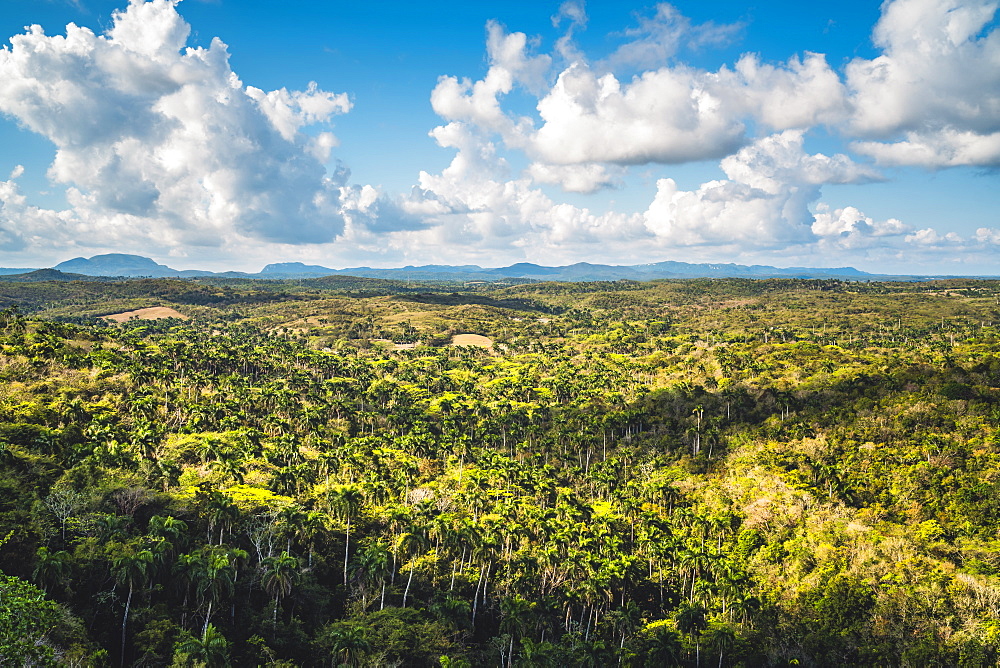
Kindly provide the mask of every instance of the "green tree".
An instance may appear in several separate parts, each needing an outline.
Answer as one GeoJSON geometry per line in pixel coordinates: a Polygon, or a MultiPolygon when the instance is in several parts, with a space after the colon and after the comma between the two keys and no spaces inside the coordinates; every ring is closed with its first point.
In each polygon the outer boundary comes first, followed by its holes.
{"type": "Polygon", "coordinates": [[[353,517],[363,505],[364,497],[359,485],[337,485],[328,492],[328,502],[332,511],[346,524],[345,537],[345,550],[343,564],[343,580],[345,587],[348,582],[348,563],[350,540],[351,522],[353,517]]]}
{"type": "Polygon", "coordinates": [[[299,577],[299,560],[285,552],[278,556],[265,558],[260,564],[263,570],[262,583],[265,589],[274,598],[273,617],[272,621],[276,624],[277,612],[280,599],[290,594],[299,577]]]}
{"type": "Polygon", "coordinates": [[[202,666],[209,668],[224,668],[230,665],[229,660],[230,642],[211,624],[207,624],[200,637],[194,637],[189,634],[177,642],[172,666],[179,668],[195,668],[202,666]]]}
{"type": "Polygon", "coordinates": [[[0,654],[4,665],[19,666],[39,665],[44,666],[57,666],[54,649],[48,641],[48,636],[59,622],[60,615],[57,603],[45,599],[43,591],[15,577],[0,574],[0,654]]]}
{"type": "Polygon", "coordinates": [[[137,583],[141,585],[148,576],[153,562],[153,553],[148,549],[139,549],[135,546],[125,546],[124,552],[113,557],[112,566],[112,572],[118,583],[128,587],[128,592],[123,615],[121,631],[121,666],[125,661],[125,650],[127,626],[134,589],[137,583]]]}

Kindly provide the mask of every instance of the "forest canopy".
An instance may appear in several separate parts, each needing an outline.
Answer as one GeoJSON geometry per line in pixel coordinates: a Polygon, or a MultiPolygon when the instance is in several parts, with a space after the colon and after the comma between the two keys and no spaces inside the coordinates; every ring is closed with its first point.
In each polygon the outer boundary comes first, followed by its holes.
{"type": "Polygon", "coordinates": [[[148,279],[79,283],[0,283],[0,538],[0,655],[8,665],[181,666],[580,666],[996,665],[1000,655],[1000,282],[855,283],[836,280],[711,280],[418,287],[384,281],[209,281],[148,279]],[[186,317],[116,322],[101,317],[155,307],[186,317]]]}

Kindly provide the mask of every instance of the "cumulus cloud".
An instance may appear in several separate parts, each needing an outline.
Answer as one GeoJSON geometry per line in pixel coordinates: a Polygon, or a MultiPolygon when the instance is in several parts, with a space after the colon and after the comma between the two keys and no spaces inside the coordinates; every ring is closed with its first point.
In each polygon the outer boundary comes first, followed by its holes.
{"type": "Polygon", "coordinates": [[[724,66],[711,80],[712,89],[725,101],[730,113],[746,115],[776,130],[814,127],[820,125],[834,126],[846,119],[849,111],[845,88],[836,72],[830,68],[822,54],[806,53],[804,57],[792,56],[787,62],[777,65],[762,62],[757,54],[746,54],[739,59],[732,71],[724,66]]]}
{"type": "Polygon", "coordinates": [[[1000,229],[990,228],[984,228],[977,228],[974,238],[977,243],[1000,246],[1000,229]]]}
{"type": "Polygon", "coordinates": [[[935,167],[996,164],[1000,149],[1000,68],[983,64],[1000,64],[1000,36],[990,24],[997,0],[889,0],[872,39],[883,54],[872,60],[854,59],[841,74],[829,66],[825,55],[806,51],[781,62],[767,62],[752,52],[713,72],[674,62],[681,49],[731,38],[740,26],[693,25],[670,5],[659,4],[651,17],[639,17],[637,26],[620,34],[626,41],[605,60],[592,63],[572,44],[573,33],[587,26],[583,2],[564,2],[552,23],[569,25],[554,49],[563,60],[533,53],[539,49],[526,36],[489,24],[489,72],[479,81],[442,77],[432,97],[435,109],[448,122],[431,133],[441,146],[457,150],[453,164],[439,175],[421,174],[424,209],[443,208],[462,221],[436,229],[476,230],[475,237],[567,238],[571,229],[582,239],[610,239],[617,227],[619,239],[662,247],[768,249],[795,247],[810,252],[919,248],[923,250],[966,243],[955,233],[914,229],[899,219],[875,220],[851,205],[833,209],[820,202],[823,185],[868,183],[884,179],[880,171],[845,154],[807,153],[804,139],[814,127],[843,133],[853,151],[883,164],[935,167]],[[639,215],[613,214],[598,218],[586,209],[553,203],[534,186],[557,185],[569,192],[589,193],[623,184],[630,166],[679,164],[716,159],[725,177],[686,191],[665,173],[648,208],[639,215]],[[517,86],[536,95],[536,115],[515,115],[507,110],[503,99],[517,86]],[[511,178],[506,158],[513,151],[532,161],[519,178],[511,178]],[[532,90],[527,87],[521,63],[530,63],[532,90]]]}
{"type": "Polygon", "coordinates": [[[620,178],[624,170],[617,168],[609,168],[604,165],[592,163],[588,164],[552,165],[541,163],[533,163],[527,170],[528,175],[537,183],[561,186],[566,192],[583,193],[591,193],[607,188],[616,187],[621,183],[620,178]]]}
{"type": "Polygon", "coordinates": [[[560,73],[554,86],[537,104],[542,125],[532,138],[531,151],[541,161],[551,164],[606,162],[626,165],[650,163],[676,163],[722,157],[737,148],[743,142],[744,124],[723,109],[719,98],[699,84],[697,73],[682,67],[649,71],[624,84],[612,73],[599,75],[584,64],[577,63],[560,73]]]}
{"type": "Polygon", "coordinates": [[[987,167],[1000,166],[1000,132],[981,134],[971,131],[959,131],[949,127],[938,131],[924,132],[907,132],[905,140],[890,142],[859,141],[852,144],[852,148],[859,153],[870,156],[880,164],[890,166],[916,166],[930,168],[969,166],[987,167]]]}
{"type": "Polygon", "coordinates": [[[817,231],[809,205],[819,199],[821,185],[833,183],[862,183],[880,178],[871,168],[858,164],[843,155],[806,154],[802,131],[790,130],[759,140],[722,160],[720,165],[728,179],[704,183],[695,191],[680,190],[672,178],[658,180],[656,196],[645,214],[646,225],[653,232],[677,245],[738,243],[762,248],[808,243],[816,239],[817,231]]]}
{"type": "Polygon", "coordinates": [[[433,130],[432,135],[440,146],[456,150],[452,163],[439,174],[420,173],[418,189],[401,204],[406,213],[423,216],[432,226],[427,230],[404,232],[393,236],[389,244],[417,254],[445,246],[461,245],[467,256],[481,254],[488,258],[502,252],[543,253],[550,262],[582,252],[595,244],[625,245],[640,237],[649,237],[638,214],[605,213],[600,215],[585,208],[555,202],[536,187],[528,176],[514,177],[505,159],[498,154],[497,147],[474,128],[462,122],[453,122],[433,130]]]}
{"type": "MultiPolygon", "coordinates": [[[[478,80],[447,76],[440,78],[430,101],[445,122],[430,133],[441,147],[455,151],[451,164],[437,175],[422,171],[416,191],[397,205],[406,213],[426,220],[429,228],[393,231],[388,245],[415,251],[456,243],[488,256],[492,251],[521,252],[551,261],[568,253],[647,255],[650,250],[684,249],[691,257],[707,248],[743,255],[755,253],[842,258],[857,252],[878,260],[909,251],[914,258],[963,251],[973,242],[951,232],[915,228],[898,219],[876,220],[853,206],[830,207],[822,202],[823,186],[871,183],[885,178],[879,170],[846,154],[806,151],[806,137],[817,126],[843,133],[855,151],[884,165],[990,165],[994,159],[992,109],[997,68],[983,68],[983,62],[995,62],[996,34],[985,26],[995,4],[979,0],[960,6],[947,0],[889,0],[874,38],[883,55],[874,60],[854,59],[843,74],[830,67],[824,54],[805,52],[774,63],[750,53],[714,71],[687,66],[676,59],[681,50],[732,38],[740,26],[693,25],[670,5],[662,4],[621,34],[625,42],[606,59],[591,63],[572,40],[588,23],[583,1],[570,0],[562,4],[552,23],[567,26],[551,56],[540,52],[539,42],[491,22],[487,27],[488,71],[478,80]],[[585,194],[621,186],[635,165],[668,165],[717,159],[724,177],[685,190],[667,173],[657,180],[656,194],[643,212],[598,212],[552,200],[539,186],[556,185],[568,192],[585,194]],[[961,69],[976,67],[987,107],[974,108],[971,87],[957,81],[961,69]],[[535,114],[513,113],[506,98],[517,88],[535,102],[535,114]],[[965,110],[945,110],[942,100],[959,93],[965,110]],[[935,88],[926,100],[916,98],[924,86],[935,88]],[[526,158],[529,166],[515,174],[512,167],[526,158]]],[[[982,246],[996,238],[992,230],[982,230],[978,242],[982,246]]]]}
{"type": "MultiPolygon", "coordinates": [[[[863,183],[880,178],[877,172],[842,155],[808,154],[804,149],[804,132],[793,129],[760,139],[720,162],[727,179],[708,182],[691,191],[680,189],[672,178],[659,179],[655,198],[643,213],[594,212],[586,208],[553,201],[533,184],[570,178],[564,174],[544,175],[538,163],[516,178],[494,144],[469,125],[455,121],[432,132],[440,145],[457,151],[451,164],[439,174],[420,173],[419,193],[404,204],[409,213],[418,211],[433,223],[429,230],[402,234],[393,241],[414,249],[457,243],[483,251],[515,248],[550,261],[568,253],[635,254],[637,249],[726,248],[739,252],[776,250],[792,245],[807,253],[829,238],[836,238],[841,249],[849,247],[844,232],[854,240],[903,235],[909,229],[897,221],[874,222],[855,211],[838,211],[818,219],[810,211],[825,183],[863,183]]],[[[582,191],[594,181],[611,177],[611,173],[579,174],[582,191]]],[[[578,169],[575,164],[551,169],[578,169]]]]}
{"type": "Polygon", "coordinates": [[[966,165],[1000,165],[1000,33],[992,22],[1000,5],[996,0],[896,0],[886,3],[872,37],[883,53],[873,60],[855,59],[845,70],[854,112],[846,128],[855,135],[869,140],[856,143],[853,149],[885,164],[942,167],[966,165]]]}
{"type": "Polygon", "coordinates": [[[570,21],[568,31],[555,47],[569,64],[553,73],[553,57],[530,53],[530,41],[523,33],[508,33],[496,23],[489,23],[487,45],[490,67],[481,81],[442,76],[430,97],[434,110],[448,122],[463,122],[490,137],[499,138],[503,148],[523,151],[534,163],[527,172],[539,183],[558,184],[570,192],[591,192],[616,185],[617,180],[605,175],[634,164],[673,164],[723,158],[748,143],[747,123],[759,123],[780,130],[835,123],[846,116],[845,87],[821,54],[807,54],[780,64],[762,63],[756,55],[743,56],[734,68],[710,72],[670,62],[677,49],[728,39],[739,26],[693,25],[669,4],[658,4],[653,17],[639,17],[638,27],[625,31],[626,41],[608,59],[593,65],[570,43],[573,31],[585,25],[586,16],[581,3],[565,2],[553,22],[570,21]],[[536,95],[536,117],[518,116],[505,111],[501,100],[517,85],[536,95]],[[648,67],[629,78],[614,72],[616,68],[648,67]]]}
{"type": "Polygon", "coordinates": [[[422,211],[418,202],[412,210],[408,209],[408,201],[404,198],[394,198],[370,185],[359,186],[353,185],[341,188],[342,211],[350,226],[355,230],[362,228],[367,232],[380,233],[422,229],[426,226],[421,216],[422,211]]]}
{"type": "Polygon", "coordinates": [[[906,235],[905,240],[907,243],[925,246],[935,246],[943,244],[959,244],[963,242],[962,237],[956,233],[950,232],[943,234],[932,228],[919,229],[912,234],[906,235]]]}
{"type": "Polygon", "coordinates": [[[730,179],[774,193],[786,185],[858,184],[881,180],[880,174],[869,166],[857,163],[845,155],[806,154],[804,150],[804,132],[800,130],[789,130],[757,140],[753,145],[721,160],[721,167],[730,179]]]}
{"type": "Polygon", "coordinates": [[[678,56],[685,50],[733,40],[741,25],[694,24],[669,4],[660,4],[616,36],[622,43],[602,60],[590,61],[573,40],[588,25],[584,0],[566,0],[551,19],[564,33],[546,54],[540,41],[491,21],[486,27],[487,70],[482,78],[442,75],[430,95],[431,106],[443,121],[428,134],[454,157],[441,173],[421,172],[411,194],[397,195],[350,182],[346,167],[325,168],[338,144],[329,122],[353,107],[349,96],[320,89],[266,91],[243,83],[231,69],[226,45],[215,39],[208,48],[187,48],[190,28],[176,10],[178,0],[131,0],[104,35],[70,24],[64,36],[48,36],[36,25],[0,51],[0,111],[51,140],[57,149],[47,177],[64,188],[69,207],[59,212],[32,207],[17,186],[23,170],[0,182],[0,243],[10,250],[45,243],[119,245],[153,244],[167,249],[267,243],[296,254],[295,244],[330,251],[335,240],[361,251],[416,258],[446,245],[469,254],[521,253],[550,261],[608,254],[646,258],[651,249],[724,249],[735,252],[895,252],[907,247],[915,254],[998,246],[998,231],[982,227],[971,240],[929,227],[918,230],[896,219],[876,221],[853,206],[827,207],[821,191],[828,184],[864,184],[884,178],[874,167],[842,153],[806,151],[807,140],[818,126],[842,135],[852,153],[881,166],[1000,166],[1000,36],[993,23],[999,0],[887,0],[872,38],[881,55],[854,59],[839,73],[822,54],[806,51],[773,63],[752,52],[714,70],[685,65],[678,56]],[[635,212],[607,211],[555,201],[546,185],[583,195],[624,186],[635,166],[647,165],[643,178],[657,177],[655,195],[635,212]],[[671,165],[717,160],[720,177],[686,191],[671,165]]]}
{"type": "Polygon", "coordinates": [[[501,107],[500,98],[511,92],[516,83],[530,90],[539,90],[544,87],[545,74],[550,66],[551,58],[545,55],[531,56],[527,54],[528,40],[524,33],[507,33],[501,25],[491,21],[487,27],[487,52],[490,66],[484,79],[474,82],[452,76],[441,76],[431,95],[431,103],[435,113],[447,120],[468,123],[485,131],[502,135],[513,145],[519,144],[517,137],[527,131],[531,120],[511,118],[501,107]]]}
{"type": "Polygon", "coordinates": [[[54,142],[57,151],[47,175],[53,182],[65,185],[72,211],[56,213],[68,241],[79,237],[85,232],[108,243],[130,239],[168,245],[218,245],[237,238],[293,243],[332,241],[343,230],[338,177],[327,173],[323,163],[337,139],[327,131],[311,137],[300,131],[308,125],[323,124],[352,107],[347,95],[325,92],[312,83],[306,91],[264,91],[244,85],[231,69],[226,46],[216,38],[208,48],[185,47],[191,29],[176,11],[176,0],[132,0],[126,9],[114,13],[112,26],[103,36],[70,23],[64,36],[47,36],[38,25],[11,39],[11,46],[0,50],[0,111],[54,142]]]}
{"type": "Polygon", "coordinates": [[[828,244],[844,249],[851,249],[868,247],[881,238],[898,237],[909,232],[913,229],[898,219],[891,218],[885,221],[875,221],[853,206],[832,210],[822,204],[817,209],[811,231],[828,244]]]}

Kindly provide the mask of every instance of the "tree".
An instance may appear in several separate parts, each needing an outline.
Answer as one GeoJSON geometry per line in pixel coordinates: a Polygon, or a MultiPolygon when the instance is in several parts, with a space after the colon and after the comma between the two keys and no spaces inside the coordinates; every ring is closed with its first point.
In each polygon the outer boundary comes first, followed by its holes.
{"type": "Polygon", "coordinates": [[[153,559],[153,553],[147,549],[137,549],[134,545],[126,548],[125,552],[113,558],[112,569],[114,575],[119,584],[128,585],[128,593],[123,616],[121,632],[121,666],[125,661],[125,649],[127,625],[133,593],[136,583],[140,583],[147,578],[153,559]]]}
{"type": "Polygon", "coordinates": [[[361,508],[364,498],[359,486],[353,484],[349,485],[336,485],[329,493],[328,502],[333,512],[346,523],[344,563],[343,568],[343,579],[345,587],[348,582],[348,562],[350,539],[351,520],[353,516],[361,508]]]}
{"type": "Polygon", "coordinates": [[[417,552],[426,546],[426,536],[417,530],[416,532],[406,532],[397,537],[394,547],[394,553],[410,560],[408,565],[409,571],[407,582],[404,592],[402,602],[402,607],[405,608],[414,572],[416,569],[416,558],[417,552]]]}
{"type": "Polygon", "coordinates": [[[686,603],[681,606],[675,616],[678,630],[682,633],[687,634],[695,645],[696,651],[696,663],[700,663],[700,635],[707,627],[707,623],[705,615],[706,609],[700,605],[693,605],[686,603]]]}
{"type": "Polygon", "coordinates": [[[274,597],[273,623],[276,623],[277,612],[280,599],[290,594],[299,576],[299,564],[298,559],[292,556],[285,550],[280,556],[266,558],[260,563],[263,571],[262,583],[266,591],[274,597]]]}
{"type": "Polygon", "coordinates": [[[47,641],[47,637],[57,624],[60,616],[59,609],[55,602],[46,600],[42,591],[18,578],[0,574],[0,655],[3,659],[3,665],[19,666],[23,665],[58,666],[53,648],[47,641]]]}
{"type": "Polygon", "coordinates": [[[717,650],[719,655],[718,664],[719,668],[722,668],[725,653],[729,650],[736,644],[738,637],[736,630],[731,626],[723,622],[712,622],[708,624],[706,632],[706,645],[717,650]]]}
{"type": "Polygon", "coordinates": [[[230,644],[225,637],[211,624],[207,624],[200,637],[194,637],[189,634],[178,642],[175,647],[174,666],[180,666],[196,668],[200,665],[209,668],[223,668],[229,665],[229,652],[230,644]]]}
{"type": "Polygon", "coordinates": [[[43,546],[36,551],[36,565],[32,576],[43,588],[47,593],[49,584],[63,584],[71,569],[72,557],[66,550],[52,551],[47,547],[43,546]]]}
{"type": "Polygon", "coordinates": [[[44,505],[56,518],[60,525],[61,537],[65,543],[67,524],[82,510],[85,500],[81,494],[68,487],[59,487],[52,490],[44,500],[44,505]]]}
{"type": "Polygon", "coordinates": [[[363,654],[371,650],[372,646],[366,637],[364,628],[354,623],[344,622],[335,622],[327,627],[322,635],[321,643],[328,649],[330,655],[338,665],[357,666],[363,654]]]}

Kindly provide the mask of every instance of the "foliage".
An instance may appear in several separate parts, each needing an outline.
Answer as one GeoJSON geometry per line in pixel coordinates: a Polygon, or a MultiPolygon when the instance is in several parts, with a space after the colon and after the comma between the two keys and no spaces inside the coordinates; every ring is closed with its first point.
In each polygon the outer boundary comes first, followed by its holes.
{"type": "Polygon", "coordinates": [[[995,665],[1000,658],[1000,338],[1000,283],[962,280],[915,283],[751,280],[532,284],[454,292],[379,283],[148,280],[3,284],[3,298],[28,310],[0,312],[0,535],[11,533],[0,549],[3,657],[49,665],[598,665],[995,665]],[[88,316],[152,305],[171,305],[193,319],[108,324],[88,316]],[[458,332],[488,336],[492,347],[450,346],[458,332]]]}

